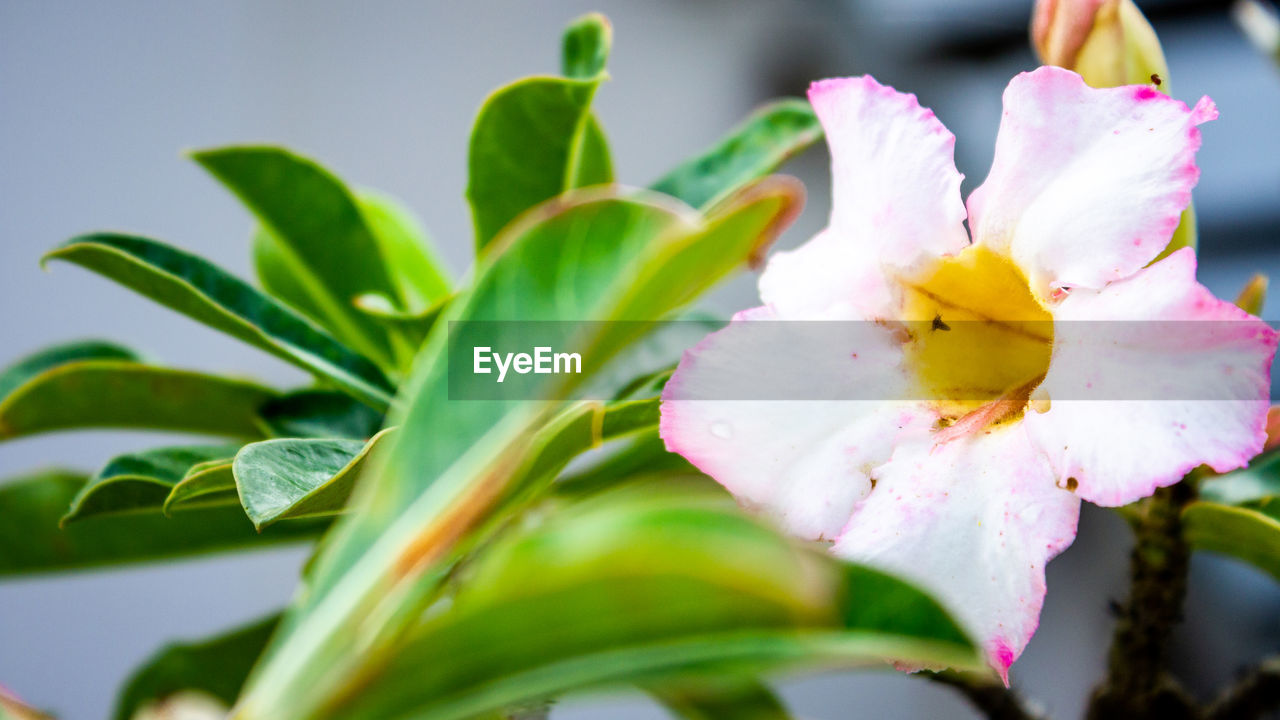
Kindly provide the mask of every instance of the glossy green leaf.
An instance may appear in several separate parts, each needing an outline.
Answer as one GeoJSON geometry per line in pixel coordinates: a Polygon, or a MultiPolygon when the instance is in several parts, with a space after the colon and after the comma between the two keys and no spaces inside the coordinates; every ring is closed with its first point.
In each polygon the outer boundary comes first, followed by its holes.
{"type": "Polygon", "coordinates": [[[646,432],[639,432],[628,442],[607,456],[559,480],[556,485],[556,493],[567,496],[585,496],[636,479],[660,474],[667,475],[698,475],[699,471],[679,454],[667,451],[664,443],[657,433],[656,424],[646,432]]]}
{"type": "Polygon", "coordinates": [[[157,513],[95,516],[60,529],[59,520],[87,480],[83,474],[53,470],[9,479],[0,484],[0,506],[5,520],[0,525],[0,576],[41,573],[120,564],[163,560],[223,551],[271,547],[283,543],[307,542],[317,537],[327,524],[313,521],[283,524],[258,534],[239,507],[192,510],[170,520],[157,513]]]}
{"type": "Polygon", "coordinates": [[[1188,542],[1195,548],[1230,555],[1251,564],[1280,580],[1280,498],[1261,502],[1255,507],[1230,506],[1201,501],[1190,504],[1183,512],[1184,533],[1188,542]]]}
{"type": "Polygon", "coordinates": [[[569,407],[534,432],[526,449],[523,463],[513,470],[506,483],[511,505],[542,493],[570,462],[585,452],[608,442],[656,429],[659,419],[659,398],[655,397],[604,404],[597,402],[582,402],[569,407]]]}
{"type": "Polygon", "coordinates": [[[1220,475],[1207,477],[1199,484],[1199,495],[1201,499],[1225,505],[1236,505],[1259,501],[1274,497],[1280,497],[1280,452],[1272,452],[1255,457],[1246,468],[1220,475]]]}
{"type": "Polygon", "coordinates": [[[270,434],[277,437],[306,437],[366,439],[373,436],[381,427],[383,418],[382,414],[344,394],[325,390],[309,389],[284,394],[264,404],[259,412],[270,434]]]}
{"type": "Polygon", "coordinates": [[[277,626],[279,615],[274,615],[217,636],[194,642],[175,642],[164,647],[133,672],[118,695],[112,720],[130,720],[138,710],[148,703],[158,702],[180,691],[196,690],[223,702],[228,707],[233,704],[249,671],[277,626]]]}
{"type": "Polygon", "coordinates": [[[266,351],[304,369],[375,406],[387,407],[393,388],[376,366],[281,304],[201,258],[152,240],[128,235],[98,234],[74,238],[45,256],[71,262],[109,278],[176,311],[266,351]]]}
{"type": "Polygon", "coordinates": [[[0,400],[0,440],[50,431],[91,428],[141,428],[247,438],[262,437],[256,409],[275,396],[274,391],[252,383],[192,372],[114,360],[84,360],[61,365],[34,376],[0,400]]]}
{"type": "Polygon", "coordinates": [[[19,387],[45,372],[54,368],[74,362],[89,360],[112,360],[141,362],[142,358],[133,350],[108,341],[87,340],[71,342],[49,347],[23,357],[0,371],[0,399],[9,395],[19,387]]]}
{"type": "Polygon", "coordinates": [[[565,77],[573,79],[592,79],[603,73],[611,50],[612,42],[612,26],[603,14],[593,12],[576,19],[566,29],[562,38],[562,73],[565,77]]]}
{"type": "Polygon", "coordinates": [[[696,311],[682,314],[676,319],[652,324],[651,328],[639,327],[644,333],[596,372],[583,391],[583,397],[611,397],[615,399],[633,399],[651,397],[659,394],[685,351],[698,343],[711,333],[724,327],[728,323],[705,313],[696,311]]]}
{"type": "Polygon", "coordinates": [[[584,126],[577,159],[569,183],[571,188],[581,188],[614,182],[614,173],[611,154],[605,133],[597,118],[591,114],[584,126]]]}
{"type": "Polygon", "coordinates": [[[344,510],[351,491],[374,451],[395,429],[391,428],[376,435],[368,441],[340,439],[308,439],[294,438],[269,440],[247,445],[236,455],[233,468],[240,499],[246,513],[258,528],[262,528],[283,519],[333,515],[344,510]]]}
{"type": "Polygon", "coordinates": [[[426,309],[415,311],[406,311],[398,309],[384,294],[368,293],[356,299],[355,306],[384,326],[398,342],[397,349],[403,369],[410,369],[417,352],[440,316],[451,298],[445,297],[426,309]]]}
{"type": "Polygon", "coordinates": [[[480,108],[469,143],[467,197],[472,209],[477,250],[483,250],[500,230],[525,211],[570,189],[613,182],[612,162],[603,130],[589,106],[602,79],[612,42],[612,30],[606,18],[595,12],[575,20],[565,31],[562,44],[562,69],[565,77],[532,77],[519,80],[494,92],[480,108]]]}
{"type": "MultiPolygon", "coordinates": [[[[397,294],[370,290],[352,299],[353,307],[383,331],[396,371],[407,372],[414,356],[432,322],[449,295],[450,281],[427,236],[410,212],[388,197],[370,193],[361,193],[356,198],[370,231],[377,241],[388,264],[387,270],[397,289],[397,294]]],[[[259,228],[254,238],[254,263],[260,282],[274,295],[323,326],[332,326],[323,307],[303,284],[304,277],[289,261],[287,252],[269,231],[259,228]]]]}
{"type": "Polygon", "coordinates": [[[172,515],[175,511],[201,507],[228,505],[240,506],[232,467],[234,454],[193,465],[171,489],[163,501],[162,510],[166,515],[172,515]]]}
{"type": "Polygon", "coordinates": [[[398,299],[378,291],[361,294],[353,301],[357,310],[369,315],[388,333],[398,370],[402,373],[410,372],[413,361],[432,324],[450,295],[451,283],[425,232],[409,211],[387,197],[363,192],[359,197],[360,206],[389,263],[388,269],[400,292],[398,299]]]}
{"type": "Polygon", "coordinates": [[[316,162],[277,146],[238,146],[193,152],[192,157],[239,198],[266,228],[255,242],[255,262],[265,289],[321,323],[343,341],[385,367],[392,366],[391,346],[384,330],[352,307],[353,299],[366,292],[383,292],[399,298],[399,290],[388,268],[388,260],[354,194],[339,179],[316,162]]]}
{"type": "Polygon", "coordinates": [[[450,294],[450,284],[434,254],[428,250],[429,242],[425,232],[409,212],[389,198],[365,194],[359,200],[363,212],[388,261],[388,271],[399,290],[398,298],[379,292],[368,292],[355,297],[353,304],[357,310],[369,317],[387,333],[398,374],[407,374],[431,324],[450,294]]]}
{"type": "MultiPolygon", "coordinates": [[[[613,318],[659,319],[687,305],[744,264],[759,265],[772,241],[798,214],[803,204],[803,188],[797,180],[774,175],[745,187],[723,202],[718,211],[707,216],[704,226],[697,232],[670,236],[668,242],[655,245],[646,261],[633,269],[634,277],[615,301],[613,318]]],[[[586,346],[584,357],[608,357],[613,349],[626,346],[638,340],[644,323],[609,323],[603,327],[594,347],[586,346]]]]}
{"type": "Polygon", "coordinates": [[[388,663],[369,670],[321,714],[349,719],[412,717],[422,720],[459,720],[509,705],[574,690],[624,682],[656,684],[693,673],[754,672],[808,666],[881,664],[884,658],[976,668],[982,666],[976,651],[945,611],[931,598],[904,582],[868,568],[844,564],[816,549],[798,546],[740,512],[723,493],[689,494],[651,489],[615,494],[551,512],[539,526],[510,535],[483,552],[460,580],[448,606],[420,621],[388,663]]]}
{"type": "MultiPolygon", "coordinates": [[[[321,666],[334,678],[360,672],[368,654],[380,651],[436,592],[441,575],[466,544],[466,531],[483,523],[512,490],[506,483],[524,476],[514,473],[532,457],[536,430],[549,420],[555,404],[510,400],[451,403],[445,325],[438,324],[419,358],[416,375],[404,388],[405,410],[389,421],[402,429],[372,482],[361,485],[365,504],[343,520],[314,565],[309,593],[287,615],[280,643],[272,646],[265,666],[252,678],[241,718],[303,718],[326,698],[308,681],[321,666]],[[363,653],[353,651],[356,632],[363,653]]],[[[482,259],[472,291],[449,304],[446,320],[556,320],[568,317],[627,321],[663,318],[764,245],[797,208],[795,185],[769,182],[742,194],[702,224],[652,196],[621,197],[602,192],[580,194],[546,205],[506,232],[482,259]],[[695,260],[705,264],[696,272],[680,265],[695,260]]],[[[615,332],[612,346],[599,337],[585,337],[573,345],[594,349],[605,360],[633,338],[615,332]]],[[[575,387],[560,376],[547,376],[546,398],[567,397],[575,387]]],[[[595,332],[620,323],[591,323],[586,326],[595,332]]]]}
{"type": "Polygon", "coordinates": [[[408,312],[421,312],[449,295],[452,284],[441,260],[423,227],[409,210],[391,197],[366,191],[358,194],[358,203],[365,219],[387,262],[387,270],[398,293],[398,306],[408,312]]]}
{"type": "MultiPolygon", "coordinates": [[[[236,481],[247,513],[260,528],[281,519],[336,514],[344,511],[354,485],[375,447],[388,438],[386,430],[367,443],[331,439],[321,440],[286,439],[261,442],[246,446],[237,460],[236,481]]],[[[597,445],[647,429],[656,429],[658,421],[658,397],[607,404],[582,403],[568,409],[541,429],[534,438],[526,465],[515,473],[512,485],[546,479],[555,475],[575,457],[597,445]]]]}
{"type": "MultiPolygon", "coordinates": [[[[260,226],[253,230],[251,253],[254,270],[259,285],[271,296],[330,332],[342,337],[343,324],[331,322],[322,306],[312,299],[313,293],[304,282],[304,275],[297,272],[281,242],[268,230],[260,226]]],[[[368,343],[369,339],[361,338],[352,347],[358,347],[361,340],[368,343]]],[[[378,344],[383,341],[379,335],[378,344]]]]}
{"type": "Polygon", "coordinates": [[[137,512],[152,512],[162,507],[174,487],[195,465],[236,454],[239,445],[190,445],[157,448],[118,456],[112,459],[89,480],[73,500],[69,509],[62,519],[63,524],[101,514],[137,512]]]}
{"type": "Polygon", "coordinates": [[[702,678],[698,680],[653,688],[649,690],[673,715],[684,720],[790,720],[791,716],[774,693],[760,681],[746,678],[702,678]]]}
{"type": "Polygon", "coordinates": [[[759,109],[707,151],[683,163],[651,186],[655,190],[677,197],[693,207],[703,209],[709,208],[747,184],[774,171],[784,162],[822,137],[821,127],[809,103],[798,99],[786,99],[771,103],[759,109]]]}
{"type": "MultiPolygon", "coordinates": [[[[612,44],[612,28],[606,17],[598,13],[589,13],[571,23],[564,33],[562,44],[562,74],[570,79],[589,80],[603,75],[612,44]]],[[[613,182],[614,177],[611,156],[605,134],[597,118],[593,114],[588,116],[582,131],[581,141],[568,186],[574,188],[613,182]]]]}
{"type": "Polygon", "coordinates": [[[487,99],[478,114],[469,144],[467,197],[475,226],[477,251],[483,250],[505,226],[527,210],[574,187],[579,175],[578,162],[588,121],[590,103],[600,82],[599,78],[583,80],[548,77],[532,77],[517,81],[498,90],[487,99]]]}

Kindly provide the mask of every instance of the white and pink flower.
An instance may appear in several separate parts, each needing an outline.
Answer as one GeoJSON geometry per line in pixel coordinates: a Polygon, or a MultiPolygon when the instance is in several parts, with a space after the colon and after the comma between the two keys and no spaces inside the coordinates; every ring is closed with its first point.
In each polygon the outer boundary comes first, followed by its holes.
{"type": "Polygon", "coordinates": [[[759,282],[763,306],[739,313],[730,325],[687,352],[663,394],[661,433],[667,445],[728,488],[743,504],[769,515],[798,536],[832,541],[835,555],[895,571],[932,590],[983,645],[991,665],[1004,677],[1037,628],[1045,591],[1044,565],[1075,539],[1080,499],[1108,506],[1127,504],[1175,482],[1201,463],[1221,472],[1242,466],[1263,447],[1275,333],[1258,319],[1215,297],[1195,280],[1195,254],[1186,248],[1160,260],[1197,180],[1198,125],[1217,116],[1207,97],[1191,108],[1145,86],[1090,89],[1075,72],[1046,67],[1014,77],[1004,95],[1004,111],[991,173],[964,205],[953,159],[954,137],[915,99],[862,76],[813,84],[809,97],[825,129],[832,158],[834,204],[828,227],[802,247],[774,255],[759,282]],[[805,360],[839,386],[866,377],[884,385],[884,400],[736,399],[724,395],[725,379],[796,373],[796,364],[776,355],[731,352],[758,321],[851,321],[876,329],[853,348],[832,342],[829,356],[805,360]],[[1134,375],[1135,368],[1162,388],[1204,384],[1205,392],[1170,397],[1088,398],[1080,389],[1134,375]],[[1212,332],[1137,333],[1131,338],[1093,331],[1111,321],[1166,322],[1213,321],[1212,332]],[[966,333],[903,330],[936,319],[935,331],[964,323],[966,333]]]}

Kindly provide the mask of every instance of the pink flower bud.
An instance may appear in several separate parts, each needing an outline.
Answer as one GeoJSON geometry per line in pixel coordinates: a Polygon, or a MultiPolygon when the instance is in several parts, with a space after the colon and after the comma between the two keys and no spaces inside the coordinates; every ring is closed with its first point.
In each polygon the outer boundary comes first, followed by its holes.
{"type": "Polygon", "coordinates": [[[1095,87],[1112,87],[1121,85],[1155,83],[1167,93],[1167,65],[1155,32],[1132,0],[1040,0],[1036,3],[1031,30],[1033,43],[1043,63],[1066,68],[1080,73],[1087,83],[1095,87]]]}

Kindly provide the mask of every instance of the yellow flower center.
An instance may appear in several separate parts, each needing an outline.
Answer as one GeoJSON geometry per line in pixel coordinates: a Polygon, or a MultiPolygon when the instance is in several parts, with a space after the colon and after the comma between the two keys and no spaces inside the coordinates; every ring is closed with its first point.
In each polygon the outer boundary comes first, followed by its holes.
{"type": "Polygon", "coordinates": [[[1053,345],[1053,317],[1033,293],[1024,274],[1008,258],[977,244],[952,257],[941,259],[912,278],[904,279],[903,310],[909,333],[905,356],[924,397],[931,398],[942,412],[946,424],[980,410],[990,423],[1021,417],[1032,392],[1048,371],[1053,345]]]}

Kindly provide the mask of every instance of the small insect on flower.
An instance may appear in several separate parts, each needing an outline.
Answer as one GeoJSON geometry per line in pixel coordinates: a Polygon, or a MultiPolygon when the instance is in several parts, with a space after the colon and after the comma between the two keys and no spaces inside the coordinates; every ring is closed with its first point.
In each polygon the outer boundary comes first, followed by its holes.
{"type": "Polygon", "coordinates": [[[1081,499],[1108,506],[1125,505],[1175,482],[1201,463],[1221,472],[1242,466],[1263,447],[1275,331],[1195,282],[1195,252],[1187,247],[1153,263],[1169,242],[1198,177],[1199,126],[1218,114],[1208,97],[1191,108],[1144,85],[1091,89],[1074,71],[1048,67],[1014,77],[1007,88],[993,165],[984,184],[962,204],[952,136],[916,99],[863,77],[817,81],[808,95],[824,127],[832,158],[834,205],[827,228],[798,249],[773,255],[759,282],[763,307],[747,310],[686,354],[664,391],[660,432],[667,445],[725,486],[745,505],[770,515],[796,535],[831,542],[835,555],[897,572],[932,590],[982,644],[991,665],[1004,677],[1037,628],[1045,591],[1045,564],[1074,540],[1081,499]],[[820,321],[837,328],[856,324],[855,341],[808,344],[803,366],[793,361],[799,346],[776,343],[770,352],[738,353],[766,324],[795,326],[797,321],[820,321]],[[726,388],[762,385],[795,376],[831,397],[734,397],[726,388]],[[848,387],[873,388],[857,398],[835,393],[848,387]]]}

